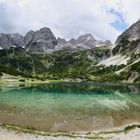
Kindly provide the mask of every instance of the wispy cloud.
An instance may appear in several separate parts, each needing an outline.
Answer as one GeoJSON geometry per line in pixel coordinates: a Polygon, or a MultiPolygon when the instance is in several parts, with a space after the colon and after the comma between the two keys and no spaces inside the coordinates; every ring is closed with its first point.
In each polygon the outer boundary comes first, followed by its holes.
{"type": "Polygon", "coordinates": [[[46,26],[51,28],[54,33],[57,37],[59,36],[67,39],[71,38],[75,38],[82,34],[91,33],[96,38],[105,40],[108,39],[115,41],[116,37],[129,25],[134,22],[138,19],[140,10],[139,11],[140,0],[134,0],[133,1],[127,0],[89,0],[0,0],[0,32],[18,32],[24,34],[30,29],[36,30],[42,27],[46,26]]]}

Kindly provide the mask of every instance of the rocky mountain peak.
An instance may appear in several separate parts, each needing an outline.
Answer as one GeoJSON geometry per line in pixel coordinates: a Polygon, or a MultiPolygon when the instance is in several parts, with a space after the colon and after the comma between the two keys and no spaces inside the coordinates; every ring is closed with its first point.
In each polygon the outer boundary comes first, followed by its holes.
{"type": "Polygon", "coordinates": [[[49,29],[51,28],[45,27],[42,28],[36,32],[44,33],[44,34],[48,33],[52,33],[53,32],[49,29]]]}
{"type": "Polygon", "coordinates": [[[59,37],[58,39],[57,37],[57,42],[59,42],[59,44],[66,44],[66,40],[59,37]]]}
{"type": "Polygon", "coordinates": [[[82,43],[86,41],[91,41],[95,42],[96,41],[94,37],[90,34],[84,34],[86,35],[81,35],[77,40],[78,43],[81,43],[82,41],[82,43]]]}
{"type": "Polygon", "coordinates": [[[140,20],[139,20],[131,26],[118,37],[116,41],[116,44],[119,44],[122,39],[126,39],[130,41],[135,40],[136,40],[140,39],[140,20]]]}
{"type": "Polygon", "coordinates": [[[74,45],[76,43],[76,39],[73,38],[68,41],[68,42],[74,45]]]}
{"type": "Polygon", "coordinates": [[[46,27],[43,28],[39,29],[41,30],[34,31],[31,31],[27,33],[25,37],[26,47],[27,50],[34,53],[44,53],[48,51],[50,49],[55,49],[56,44],[57,46],[57,41],[55,37],[50,29],[46,27]]]}
{"type": "Polygon", "coordinates": [[[113,54],[119,54],[119,53],[124,55],[125,54],[132,54],[130,53],[136,54],[140,53],[140,20],[138,21],[131,26],[118,37],[115,44],[116,44],[116,46],[113,50],[113,54]]]}

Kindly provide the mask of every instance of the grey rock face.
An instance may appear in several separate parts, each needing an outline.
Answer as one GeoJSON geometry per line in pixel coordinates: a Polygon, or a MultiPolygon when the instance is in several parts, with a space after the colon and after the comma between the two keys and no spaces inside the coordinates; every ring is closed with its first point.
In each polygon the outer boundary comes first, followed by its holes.
{"type": "Polygon", "coordinates": [[[77,44],[76,40],[72,38],[73,39],[71,39],[67,42],[72,45],[76,45],[77,44]]]}
{"type": "Polygon", "coordinates": [[[9,36],[5,34],[1,33],[0,36],[0,47],[4,49],[6,49],[10,48],[10,47],[12,44],[12,38],[9,36]]]}
{"type": "Polygon", "coordinates": [[[103,43],[107,46],[112,46],[113,45],[110,40],[107,40],[103,43]]]}
{"type": "Polygon", "coordinates": [[[57,42],[59,42],[59,44],[66,44],[66,40],[64,39],[59,38],[58,37],[57,42]]]}
{"type": "Polygon", "coordinates": [[[25,45],[24,37],[21,35],[17,33],[13,34],[12,33],[12,37],[14,45],[18,47],[24,47],[25,45]]]}
{"type": "Polygon", "coordinates": [[[33,53],[46,53],[47,51],[47,50],[51,49],[55,49],[56,44],[57,46],[57,41],[55,37],[51,31],[50,29],[45,27],[46,28],[43,28],[35,32],[33,31],[28,32],[25,36],[26,48],[29,51],[33,53]]]}
{"type": "Polygon", "coordinates": [[[66,40],[61,38],[57,38],[57,45],[55,49],[57,50],[65,48],[67,45],[67,41],[66,40]]]}
{"type": "Polygon", "coordinates": [[[99,41],[97,40],[90,34],[81,35],[78,39],[72,39],[68,41],[67,41],[64,39],[58,38],[57,40],[50,29],[46,27],[43,28],[37,31],[32,31],[32,30],[28,32],[27,33],[24,37],[21,35],[17,33],[15,34],[5,34],[1,33],[0,36],[0,49],[8,49],[11,47],[20,47],[24,48],[28,51],[34,53],[46,53],[50,51],[53,51],[63,49],[79,49],[77,50],[91,49],[96,47],[107,46],[111,45],[111,42],[109,41],[99,41]]]}
{"type": "Polygon", "coordinates": [[[77,40],[78,43],[82,43],[90,41],[95,42],[96,41],[92,35],[90,34],[84,34],[86,35],[81,35],[77,40]]]}
{"type": "Polygon", "coordinates": [[[117,44],[119,44],[121,40],[125,38],[126,39],[130,41],[135,40],[136,40],[140,39],[140,20],[138,21],[131,26],[117,38],[116,43],[117,44]]]}
{"type": "Polygon", "coordinates": [[[57,46],[57,41],[55,37],[51,31],[50,29],[45,27],[46,28],[43,28],[35,32],[36,31],[29,31],[25,36],[24,38],[22,35],[21,35],[17,33],[15,34],[5,34],[1,33],[0,36],[0,48],[3,49],[9,49],[11,47],[23,47],[23,48],[25,47],[27,51],[29,51],[33,53],[45,53],[50,49],[55,49],[56,44],[57,46]]]}
{"type": "Polygon", "coordinates": [[[17,34],[5,34],[1,33],[0,36],[0,47],[4,49],[9,49],[11,47],[20,47],[24,46],[24,37],[19,34],[15,33],[17,34]]]}
{"type": "Polygon", "coordinates": [[[107,46],[111,46],[112,44],[111,42],[107,40],[108,41],[99,41],[94,38],[91,34],[86,34],[81,36],[76,40],[77,39],[72,39],[68,41],[67,41],[63,39],[58,38],[57,40],[58,42],[57,49],[62,49],[66,48],[75,49],[82,49],[80,50],[87,49],[91,49],[97,47],[107,46]]]}
{"type": "Polygon", "coordinates": [[[116,46],[113,50],[114,54],[120,53],[121,54],[132,54],[130,53],[136,54],[140,53],[140,20],[138,21],[131,26],[118,37],[116,41],[116,46]]]}
{"type": "Polygon", "coordinates": [[[77,46],[81,46],[85,48],[87,47],[88,48],[92,48],[96,47],[95,43],[96,41],[92,35],[90,34],[85,34],[87,35],[83,35],[78,38],[76,42],[77,42],[77,46]]]}
{"type": "Polygon", "coordinates": [[[32,31],[30,31],[26,34],[24,38],[25,42],[25,46],[28,47],[28,45],[30,45],[32,43],[35,32],[31,30],[32,31]]]}

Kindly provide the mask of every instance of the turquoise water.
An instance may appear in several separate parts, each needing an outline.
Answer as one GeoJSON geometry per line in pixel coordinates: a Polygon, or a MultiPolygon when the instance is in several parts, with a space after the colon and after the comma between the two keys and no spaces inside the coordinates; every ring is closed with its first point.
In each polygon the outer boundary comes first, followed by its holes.
{"type": "Polygon", "coordinates": [[[36,85],[28,87],[24,86],[14,87],[3,87],[1,84],[0,93],[0,122],[3,123],[12,124],[25,127],[32,127],[36,129],[54,132],[61,131],[85,132],[90,131],[111,129],[125,125],[132,122],[140,123],[140,87],[132,85],[119,85],[105,84],[83,83],[55,83],[51,84],[36,85]]]}

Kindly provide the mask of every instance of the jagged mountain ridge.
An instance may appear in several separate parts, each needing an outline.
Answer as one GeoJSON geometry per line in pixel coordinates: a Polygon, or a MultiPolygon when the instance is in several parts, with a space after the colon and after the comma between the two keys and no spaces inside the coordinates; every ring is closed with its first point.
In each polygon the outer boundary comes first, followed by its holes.
{"type": "Polygon", "coordinates": [[[28,51],[32,53],[46,53],[50,51],[52,51],[64,49],[85,49],[91,49],[95,47],[109,46],[112,45],[110,41],[99,41],[94,38],[91,34],[86,34],[81,36],[77,39],[72,39],[68,41],[67,41],[64,39],[58,38],[57,40],[56,38],[50,29],[46,27],[44,27],[39,30],[35,31],[30,31],[24,36],[21,35],[16,33],[17,34],[7,34],[1,33],[0,36],[0,48],[3,49],[8,49],[11,47],[20,47],[24,48],[28,51]]]}
{"type": "Polygon", "coordinates": [[[47,52],[48,49],[55,49],[56,44],[57,46],[57,41],[51,30],[48,28],[45,27],[37,31],[31,31],[27,32],[27,34],[23,37],[22,35],[15,33],[17,34],[7,34],[1,33],[0,36],[0,45],[1,49],[9,49],[11,47],[20,47],[24,48],[28,51],[32,52],[33,53],[43,53],[47,52]]]}
{"type": "Polygon", "coordinates": [[[108,47],[112,45],[111,41],[107,40],[105,41],[101,41],[97,40],[90,34],[84,34],[86,35],[82,35],[77,39],[72,39],[68,41],[67,41],[64,39],[58,38],[57,41],[58,43],[56,49],[60,50],[61,49],[71,48],[72,49],[82,49],[80,50],[84,49],[82,50],[87,49],[91,49],[97,47],[101,47],[106,46],[108,47]]]}

